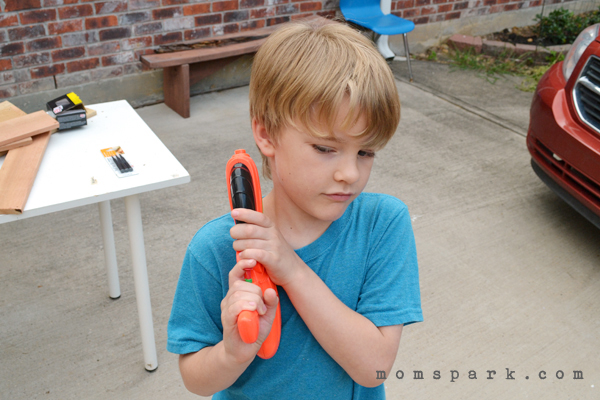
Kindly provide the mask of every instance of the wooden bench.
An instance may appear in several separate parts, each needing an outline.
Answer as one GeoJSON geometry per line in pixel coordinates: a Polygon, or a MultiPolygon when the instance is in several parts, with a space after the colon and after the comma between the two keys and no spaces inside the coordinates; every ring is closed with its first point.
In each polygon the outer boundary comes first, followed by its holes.
{"type": "MultiPolygon", "coordinates": [[[[199,81],[222,69],[227,65],[245,55],[255,53],[266,40],[268,35],[275,31],[280,25],[275,25],[246,32],[220,36],[212,39],[221,42],[226,42],[231,39],[235,40],[243,37],[251,39],[243,42],[228,44],[218,47],[208,47],[186,50],[146,55],[141,56],[141,63],[150,68],[163,68],[163,88],[165,104],[185,118],[190,118],[190,87],[199,81]]],[[[313,23],[323,24],[331,21],[321,17],[315,16],[304,19],[313,23]]],[[[199,42],[186,42],[185,44],[192,45],[199,42]]]]}

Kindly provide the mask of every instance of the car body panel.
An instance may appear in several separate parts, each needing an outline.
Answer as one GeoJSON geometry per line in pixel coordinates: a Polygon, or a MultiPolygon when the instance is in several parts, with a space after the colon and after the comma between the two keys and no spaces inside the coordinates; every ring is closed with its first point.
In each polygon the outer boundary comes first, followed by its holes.
{"type": "Polygon", "coordinates": [[[589,57],[594,54],[600,57],[600,43],[598,39],[590,44],[580,59],[569,80],[565,81],[562,70],[562,62],[552,66],[539,82],[532,103],[530,114],[530,122],[527,139],[527,143],[536,174],[544,173],[545,177],[539,176],[549,187],[591,221],[600,228],[600,133],[585,123],[577,113],[573,97],[573,89],[589,57]],[[566,199],[565,191],[571,199],[566,199]],[[583,208],[573,202],[579,202],[583,208]],[[558,184],[562,191],[556,189],[558,184]],[[552,185],[548,178],[556,184],[552,185]]]}

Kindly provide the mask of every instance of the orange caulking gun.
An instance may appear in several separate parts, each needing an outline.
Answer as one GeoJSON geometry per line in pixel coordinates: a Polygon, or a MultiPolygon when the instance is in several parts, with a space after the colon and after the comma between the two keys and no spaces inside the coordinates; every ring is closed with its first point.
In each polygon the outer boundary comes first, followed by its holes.
{"type": "MultiPolygon", "coordinates": [[[[236,208],[248,208],[262,213],[262,198],[258,170],[252,158],[242,149],[238,149],[228,162],[226,167],[230,206],[232,210],[236,208]]],[[[242,340],[246,343],[255,343],[258,337],[259,329],[259,319],[257,311],[242,311],[238,317],[238,329],[242,340]]],[[[280,307],[278,303],[275,318],[271,331],[258,352],[258,356],[264,359],[271,358],[277,351],[279,344],[281,332],[281,318],[280,307]]],[[[263,265],[257,262],[253,268],[245,269],[245,280],[255,284],[261,288],[263,295],[266,289],[271,288],[277,292],[276,286],[270,279],[263,265]]],[[[239,251],[235,257],[239,262],[239,251]]],[[[245,223],[242,221],[234,221],[238,223],[245,223]]]]}

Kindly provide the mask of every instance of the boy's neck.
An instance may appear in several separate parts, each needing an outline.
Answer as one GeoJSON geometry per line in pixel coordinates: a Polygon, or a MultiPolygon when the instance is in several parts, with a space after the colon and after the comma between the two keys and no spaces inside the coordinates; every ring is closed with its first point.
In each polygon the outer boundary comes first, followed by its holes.
{"type": "Polygon", "coordinates": [[[273,190],[263,198],[263,211],[273,222],[290,246],[295,250],[311,244],[321,236],[333,222],[307,218],[305,214],[300,212],[288,212],[295,208],[277,201],[277,197],[273,190]]]}

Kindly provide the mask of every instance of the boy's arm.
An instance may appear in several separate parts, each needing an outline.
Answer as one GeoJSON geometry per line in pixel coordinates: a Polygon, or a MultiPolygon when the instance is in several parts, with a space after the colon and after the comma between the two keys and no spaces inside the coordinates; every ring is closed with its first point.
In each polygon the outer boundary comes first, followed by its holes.
{"type": "Polygon", "coordinates": [[[278,303],[278,298],[274,290],[268,288],[263,298],[260,287],[244,281],[244,268],[253,267],[254,261],[240,260],[229,273],[229,291],[221,303],[221,319],[223,326],[223,340],[213,346],[208,346],[195,353],[180,355],[179,362],[180,371],[185,385],[189,391],[202,396],[209,396],[232,385],[252,362],[271,329],[278,303]],[[260,318],[260,327],[258,341],[250,344],[244,343],[240,337],[237,325],[238,314],[243,310],[257,310],[260,318]]]}
{"type": "Polygon", "coordinates": [[[375,326],[369,319],[349,308],[335,296],[322,280],[305,264],[300,260],[304,266],[299,269],[300,273],[288,284],[284,288],[294,306],[311,332],[322,347],[350,376],[357,383],[366,387],[373,387],[381,384],[382,380],[377,378],[377,371],[385,370],[388,377],[396,357],[402,331],[402,325],[396,325],[380,327],[375,326]]]}
{"type": "Polygon", "coordinates": [[[232,385],[237,379],[246,369],[253,359],[240,363],[229,357],[225,351],[223,342],[219,342],[216,346],[206,347],[195,353],[180,355],[179,360],[179,367],[185,387],[192,393],[203,396],[210,396],[217,392],[225,389],[232,385]]]}
{"type": "Polygon", "coordinates": [[[396,356],[402,331],[402,325],[377,327],[370,320],[359,313],[349,308],[334,294],[314,271],[300,259],[268,218],[263,214],[247,210],[237,209],[232,212],[232,216],[248,223],[234,226],[230,232],[235,241],[233,246],[243,259],[255,259],[266,267],[273,282],[283,287],[294,306],[313,335],[324,349],[350,376],[354,381],[363,386],[372,387],[380,385],[383,381],[377,378],[377,371],[385,370],[387,375],[391,369],[396,356]]]}

